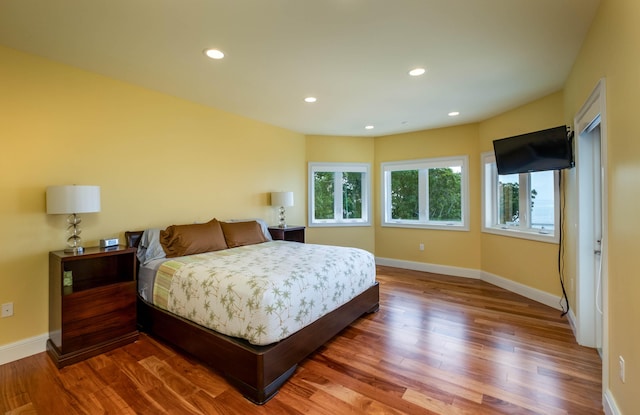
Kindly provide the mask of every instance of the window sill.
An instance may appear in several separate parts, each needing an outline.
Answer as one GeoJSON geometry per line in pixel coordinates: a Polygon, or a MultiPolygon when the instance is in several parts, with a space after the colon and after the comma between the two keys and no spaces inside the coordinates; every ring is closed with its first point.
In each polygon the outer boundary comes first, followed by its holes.
{"type": "Polygon", "coordinates": [[[446,225],[427,223],[416,224],[403,222],[385,222],[380,225],[383,227],[412,228],[419,229],[444,230],[449,231],[469,231],[468,226],[459,225],[455,224],[446,225]]]}
{"type": "Polygon", "coordinates": [[[372,225],[368,222],[317,222],[315,223],[309,223],[308,227],[367,227],[372,225]]]}
{"type": "Polygon", "coordinates": [[[482,232],[487,233],[503,236],[531,240],[541,242],[558,244],[558,236],[554,233],[542,233],[538,231],[525,231],[517,229],[508,229],[493,227],[483,227],[482,232]]]}

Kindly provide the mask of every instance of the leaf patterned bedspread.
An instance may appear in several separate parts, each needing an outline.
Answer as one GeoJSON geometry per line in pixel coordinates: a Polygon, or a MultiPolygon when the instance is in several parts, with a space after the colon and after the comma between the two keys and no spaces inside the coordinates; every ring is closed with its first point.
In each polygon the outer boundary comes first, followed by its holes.
{"type": "Polygon", "coordinates": [[[285,338],[360,294],[375,283],[375,262],[372,254],[362,249],[279,241],[265,243],[170,259],[160,266],[154,283],[153,300],[156,306],[226,335],[243,338],[256,345],[267,345],[285,338]]]}

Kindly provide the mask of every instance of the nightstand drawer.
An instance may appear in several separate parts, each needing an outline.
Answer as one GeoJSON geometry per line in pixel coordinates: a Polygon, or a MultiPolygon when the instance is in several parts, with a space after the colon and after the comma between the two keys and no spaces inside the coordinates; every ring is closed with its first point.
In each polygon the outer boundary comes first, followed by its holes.
{"type": "Polygon", "coordinates": [[[135,281],[131,281],[78,292],[64,296],[62,303],[62,353],[68,353],[95,346],[136,331],[136,308],[135,281]]]}

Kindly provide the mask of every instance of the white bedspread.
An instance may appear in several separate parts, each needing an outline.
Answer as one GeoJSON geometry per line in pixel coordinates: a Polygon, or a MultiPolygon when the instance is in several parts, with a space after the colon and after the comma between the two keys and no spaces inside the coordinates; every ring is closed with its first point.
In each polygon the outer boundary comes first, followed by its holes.
{"type": "Polygon", "coordinates": [[[375,264],[373,255],[361,249],[278,241],[171,259],[161,264],[154,283],[153,300],[157,306],[226,335],[243,338],[256,345],[266,345],[283,339],[360,294],[375,283],[375,264]]]}

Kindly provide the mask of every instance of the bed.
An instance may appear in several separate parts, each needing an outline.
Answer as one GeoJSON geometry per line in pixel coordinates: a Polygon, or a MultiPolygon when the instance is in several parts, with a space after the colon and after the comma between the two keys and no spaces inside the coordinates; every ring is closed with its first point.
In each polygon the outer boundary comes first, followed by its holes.
{"type": "Polygon", "coordinates": [[[259,220],[220,222],[214,219],[206,224],[194,225],[173,225],[163,230],[129,231],[125,233],[128,246],[137,248],[140,267],[138,275],[138,320],[140,329],[192,355],[205,364],[218,371],[249,400],[257,404],[265,404],[295,371],[298,363],[364,314],[376,312],[379,301],[379,288],[375,278],[375,265],[371,253],[357,249],[271,240],[265,224],[259,220]],[[209,238],[211,229],[215,230],[216,238],[209,238]],[[202,242],[203,231],[210,240],[202,242]],[[157,241],[162,241],[160,250],[157,241]]]}

